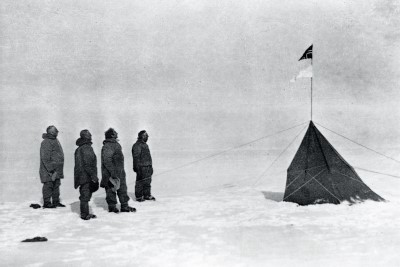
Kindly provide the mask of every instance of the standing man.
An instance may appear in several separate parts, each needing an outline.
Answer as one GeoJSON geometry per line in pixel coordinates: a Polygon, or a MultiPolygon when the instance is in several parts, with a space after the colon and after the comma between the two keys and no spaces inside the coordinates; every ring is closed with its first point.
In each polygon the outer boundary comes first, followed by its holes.
{"type": "Polygon", "coordinates": [[[43,184],[43,188],[42,190],[44,203],[43,208],[48,208],[65,207],[65,205],[61,204],[59,199],[60,193],[60,188],[61,183],[60,179],[64,178],[63,172],[64,158],[63,150],[60,143],[57,138],[58,134],[58,131],[56,127],[52,125],[47,128],[46,132],[42,136],[43,140],[41,144],[40,151],[40,168],[39,172],[41,181],[43,184]]]}
{"type": "Polygon", "coordinates": [[[78,147],[75,151],[74,183],[75,190],[79,187],[80,197],[80,208],[81,218],[84,220],[89,220],[97,216],[89,213],[89,202],[91,198],[92,194],[91,187],[91,183],[97,183],[98,187],[97,166],[97,159],[92,147],[92,136],[90,132],[85,129],[80,132],[80,138],[75,142],[78,147]]]}
{"type": "Polygon", "coordinates": [[[136,200],[140,202],[147,200],[156,200],[151,194],[151,184],[153,171],[152,164],[152,160],[149,148],[147,144],[148,138],[149,136],[145,130],[143,130],[138,133],[138,137],[136,143],[132,146],[133,166],[133,170],[137,174],[136,178],[136,182],[135,191],[136,200]]]}
{"type": "Polygon", "coordinates": [[[108,207],[109,212],[119,213],[119,211],[116,207],[117,201],[116,196],[117,194],[121,205],[121,212],[135,212],[136,209],[128,205],[129,197],[127,193],[126,174],[124,170],[124,158],[121,146],[118,142],[118,134],[112,127],[105,132],[105,140],[103,141],[103,145],[101,157],[102,163],[102,178],[100,186],[105,188],[108,207]]]}

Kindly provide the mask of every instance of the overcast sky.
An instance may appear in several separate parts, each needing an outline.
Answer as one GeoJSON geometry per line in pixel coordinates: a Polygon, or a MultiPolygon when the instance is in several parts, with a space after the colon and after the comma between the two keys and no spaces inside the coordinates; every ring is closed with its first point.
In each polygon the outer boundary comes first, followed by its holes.
{"type": "MultiPolygon", "coordinates": [[[[60,129],[60,139],[66,153],[72,156],[80,129],[88,128],[93,133],[96,149],[100,149],[104,131],[111,126],[116,128],[127,155],[139,129],[148,129],[151,147],[154,151],[174,151],[219,150],[228,148],[286,128],[310,119],[310,81],[306,78],[290,84],[290,79],[310,64],[310,60],[297,61],[310,44],[314,44],[314,120],[374,148],[398,148],[400,133],[398,122],[400,118],[400,6],[398,1],[297,1],[278,0],[214,1],[209,0],[171,1],[23,1],[3,0],[0,4],[1,19],[0,38],[0,113],[2,137],[0,142],[3,169],[11,166],[10,153],[19,153],[20,162],[33,161],[32,170],[38,167],[41,136],[47,126],[53,124],[60,129]]],[[[281,148],[282,144],[272,141],[265,148],[281,148]]]]}

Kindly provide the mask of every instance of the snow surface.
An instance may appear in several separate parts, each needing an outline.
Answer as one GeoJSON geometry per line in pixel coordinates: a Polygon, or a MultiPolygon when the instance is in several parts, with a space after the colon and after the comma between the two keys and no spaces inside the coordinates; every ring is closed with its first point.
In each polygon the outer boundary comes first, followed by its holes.
{"type": "Polygon", "coordinates": [[[137,213],[127,213],[113,214],[109,213],[101,190],[91,200],[91,209],[99,218],[85,222],[79,218],[79,200],[65,200],[66,208],[32,210],[27,202],[22,203],[6,202],[0,204],[0,256],[3,266],[399,266],[400,257],[398,251],[400,247],[398,211],[400,207],[400,198],[390,195],[391,201],[385,202],[375,202],[369,201],[355,205],[336,205],[326,204],[301,207],[293,203],[282,202],[283,192],[266,191],[258,187],[227,185],[223,187],[179,196],[159,196],[156,202],[129,202],[138,209],[137,213]],[[50,241],[41,243],[21,243],[20,240],[44,235],[50,241]]]}
{"type": "MultiPolygon", "coordinates": [[[[137,208],[137,213],[108,214],[103,188],[95,193],[90,203],[91,208],[97,219],[84,221],[79,218],[79,191],[73,189],[72,160],[68,158],[61,187],[61,198],[66,207],[53,210],[29,208],[30,203],[41,203],[41,184],[37,174],[38,167],[29,164],[18,173],[6,168],[1,169],[8,178],[0,196],[0,266],[195,266],[396,266],[400,266],[400,227],[399,213],[400,207],[399,178],[357,170],[364,182],[388,202],[368,201],[360,204],[322,205],[299,206],[293,203],[282,202],[286,179],[286,169],[298,148],[301,137],[269,168],[282,150],[260,150],[259,147],[269,147],[262,143],[244,150],[237,150],[173,171],[174,167],[197,160],[215,152],[190,152],[172,153],[154,151],[155,173],[153,177],[152,190],[158,201],[139,203],[131,200],[130,205],[137,208]],[[23,239],[43,236],[48,238],[48,242],[38,243],[20,243],[23,239]],[[172,171],[162,175],[157,175],[168,170],[172,171]]],[[[357,147],[326,132],[327,137],[349,163],[357,167],[400,176],[399,164],[357,147]]],[[[133,198],[134,178],[129,157],[127,157],[126,168],[129,195],[133,198]]],[[[390,157],[399,158],[398,147],[387,152],[390,157]]],[[[129,155],[129,146],[123,146],[125,155],[129,155]]]]}

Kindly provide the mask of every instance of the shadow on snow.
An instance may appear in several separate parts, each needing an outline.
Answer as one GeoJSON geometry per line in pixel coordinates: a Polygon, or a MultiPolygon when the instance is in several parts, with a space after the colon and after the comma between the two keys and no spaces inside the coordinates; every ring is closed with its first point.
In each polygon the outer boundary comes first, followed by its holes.
{"type": "Polygon", "coordinates": [[[283,201],[283,199],[284,193],[282,192],[277,192],[265,191],[261,191],[261,192],[264,196],[265,199],[270,200],[277,202],[279,202],[283,201]]]}

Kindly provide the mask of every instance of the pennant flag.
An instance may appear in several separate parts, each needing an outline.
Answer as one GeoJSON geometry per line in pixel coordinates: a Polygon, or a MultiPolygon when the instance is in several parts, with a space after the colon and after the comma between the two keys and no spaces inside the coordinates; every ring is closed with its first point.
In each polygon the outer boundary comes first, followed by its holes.
{"type": "Polygon", "coordinates": [[[313,46],[312,44],[304,53],[300,59],[299,60],[299,61],[305,59],[311,59],[313,58],[312,54],[313,46]]]}
{"type": "Polygon", "coordinates": [[[290,80],[290,82],[294,82],[299,78],[309,78],[313,77],[312,67],[311,65],[306,68],[300,71],[298,75],[290,80]]]}

